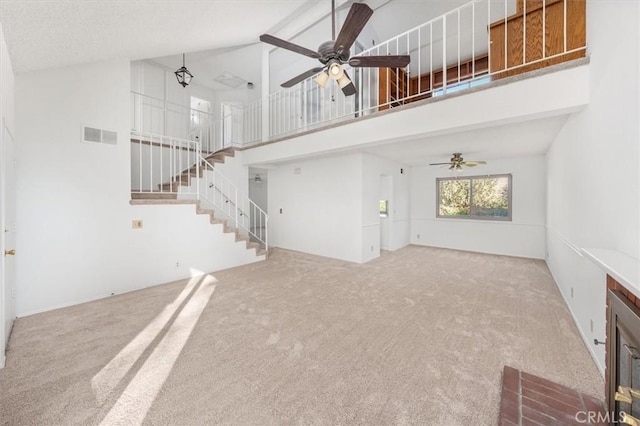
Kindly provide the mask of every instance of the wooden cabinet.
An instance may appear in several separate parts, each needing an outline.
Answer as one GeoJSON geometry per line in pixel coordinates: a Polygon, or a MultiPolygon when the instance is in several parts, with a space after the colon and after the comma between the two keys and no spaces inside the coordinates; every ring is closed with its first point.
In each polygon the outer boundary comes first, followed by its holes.
{"type": "Polygon", "coordinates": [[[530,71],[585,56],[586,36],[586,0],[518,0],[516,13],[502,20],[490,24],[490,68],[492,73],[500,73],[492,77],[495,79],[530,71]],[[519,67],[503,72],[499,71],[513,67],[519,67]],[[565,23],[567,28],[565,42],[565,23]],[[544,59],[553,56],[551,59],[544,59]]]}

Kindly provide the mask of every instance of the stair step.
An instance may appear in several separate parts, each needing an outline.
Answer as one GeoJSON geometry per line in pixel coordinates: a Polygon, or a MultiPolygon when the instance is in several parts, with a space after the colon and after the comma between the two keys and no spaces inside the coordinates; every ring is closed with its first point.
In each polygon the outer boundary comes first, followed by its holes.
{"type": "Polygon", "coordinates": [[[227,156],[232,157],[236,156],[235,155],[235,148],[226,148],[222,150],[217,152],[218,153],[222,153],[227,156]]]}
{"type": "Polygon", "coordinates": [[[174,192],[178,192],[178,188],[181,187],[190,186],[190,182],[189,179],[183,179],[175,182],[162,184],[158,184],[159,189],[163,191],[174,192]]]}
{"type": "Polygon", "coordinates": [[[169,199],[130,199],[130,205],[176,205],[193,204],[197,204],[196,200],[169,199]]]}
{"type": "Polygon", "coordinates": [[[131,199],[150,199],[154,200],[165,199],[177,199],[177,193],[167,192],[131,192],[131,199]]]}
{"type": "Polygon", "coordinates": [[[217,153],[214,154],[211,154],[205,157],[205,161],[206,160],[211,163],[212,162],[224,163],[225,156],[217,153]]]}

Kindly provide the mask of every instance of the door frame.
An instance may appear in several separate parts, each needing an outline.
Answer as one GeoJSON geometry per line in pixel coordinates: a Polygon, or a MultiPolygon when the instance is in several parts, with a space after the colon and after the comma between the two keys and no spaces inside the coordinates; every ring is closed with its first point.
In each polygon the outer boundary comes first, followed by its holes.
{"type": "Polygon", "coordinates": [[[7,259],[6,250],[15,249],[15,140],[3,116],[0,131],[0,248],[0,316],[2,325],[0,329],[0,368],[5,367],[5,352],[15,317],[15,262],[13,258],[7,259]],[[8,168],[13,168],[12,179],[8,179],[8,168]],[[14,187],[7,191],[9,185],[14,187]],[[8,209],[12,209],[14,211],[8,213],[8,209]],[[13,244],[6,244],[9,240],[13,244]],[[10,195],[14,199],[9,199],[10,195]],[[11,271],[7,272],[10,267],[11,271]]]}

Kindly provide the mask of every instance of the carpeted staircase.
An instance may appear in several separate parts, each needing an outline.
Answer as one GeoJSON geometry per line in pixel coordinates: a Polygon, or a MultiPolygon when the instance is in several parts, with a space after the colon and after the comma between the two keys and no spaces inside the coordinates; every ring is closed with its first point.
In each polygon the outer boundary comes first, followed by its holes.
{"type": "MultiPolygon", "coordinates": [[[[235,242],[245,242],[247,250],[255,249],[257,256],[266,256],[268,251],[264,249],[256,242],[251,241],[249,237],[241,234],[238,229],[227,224],[227,220],[216,218],[214,209],[207,209],[202,207],[200,201],[196,200],[185,200],[177,198],[178,192],[180,186],[189,186],[192,177],[202,177],[204,168],[200,167],[198,175],[198,168],[194,164],[177,175],[172,182],[157,185],[160,192],[131,192],[131,205],[150,204],[194,204],[196,207],[196,214],[209,215],[211,225],[222,224],[224,233],[235,233],[235,242]]],[[[205,160],[211,164],[220,163],[224,163],[226,157],[235,157],[235,148],[226,148],[205,156],[205,160]]]]}
{"type": "MultiPolygon", "coordinates": [[[[178,188],[181,186],[189,186],[192,177],[196,177],[198,173],[196,165],[195,164],[184,170],[174,178],[173,182],[161,184],[158,185],[158,192],[142,192],[136,191],[131,193],[131,200],[149,199],[153,200],[164,199],[177,199],[178,188]]],[[[224,163],[226,157],[235,157],[235,148],[226,148],[213,153],[212,153],[205,157],[205,160],[211,164],[220,163],[224,163]]],[[[200,175],[197,177],[202,177],[203,169],[200,168],[200,175]]]]}

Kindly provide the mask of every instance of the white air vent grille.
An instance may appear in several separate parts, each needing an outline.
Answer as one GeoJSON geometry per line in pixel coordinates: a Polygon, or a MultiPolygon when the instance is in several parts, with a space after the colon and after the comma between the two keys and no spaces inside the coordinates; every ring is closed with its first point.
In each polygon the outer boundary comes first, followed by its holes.
{"type": "Polygon", "coordinates": [[[117,136],[117,132],[94,128],[83,126],[83,141],[88,142],[116,145],[118,137],[117,136]]]}

